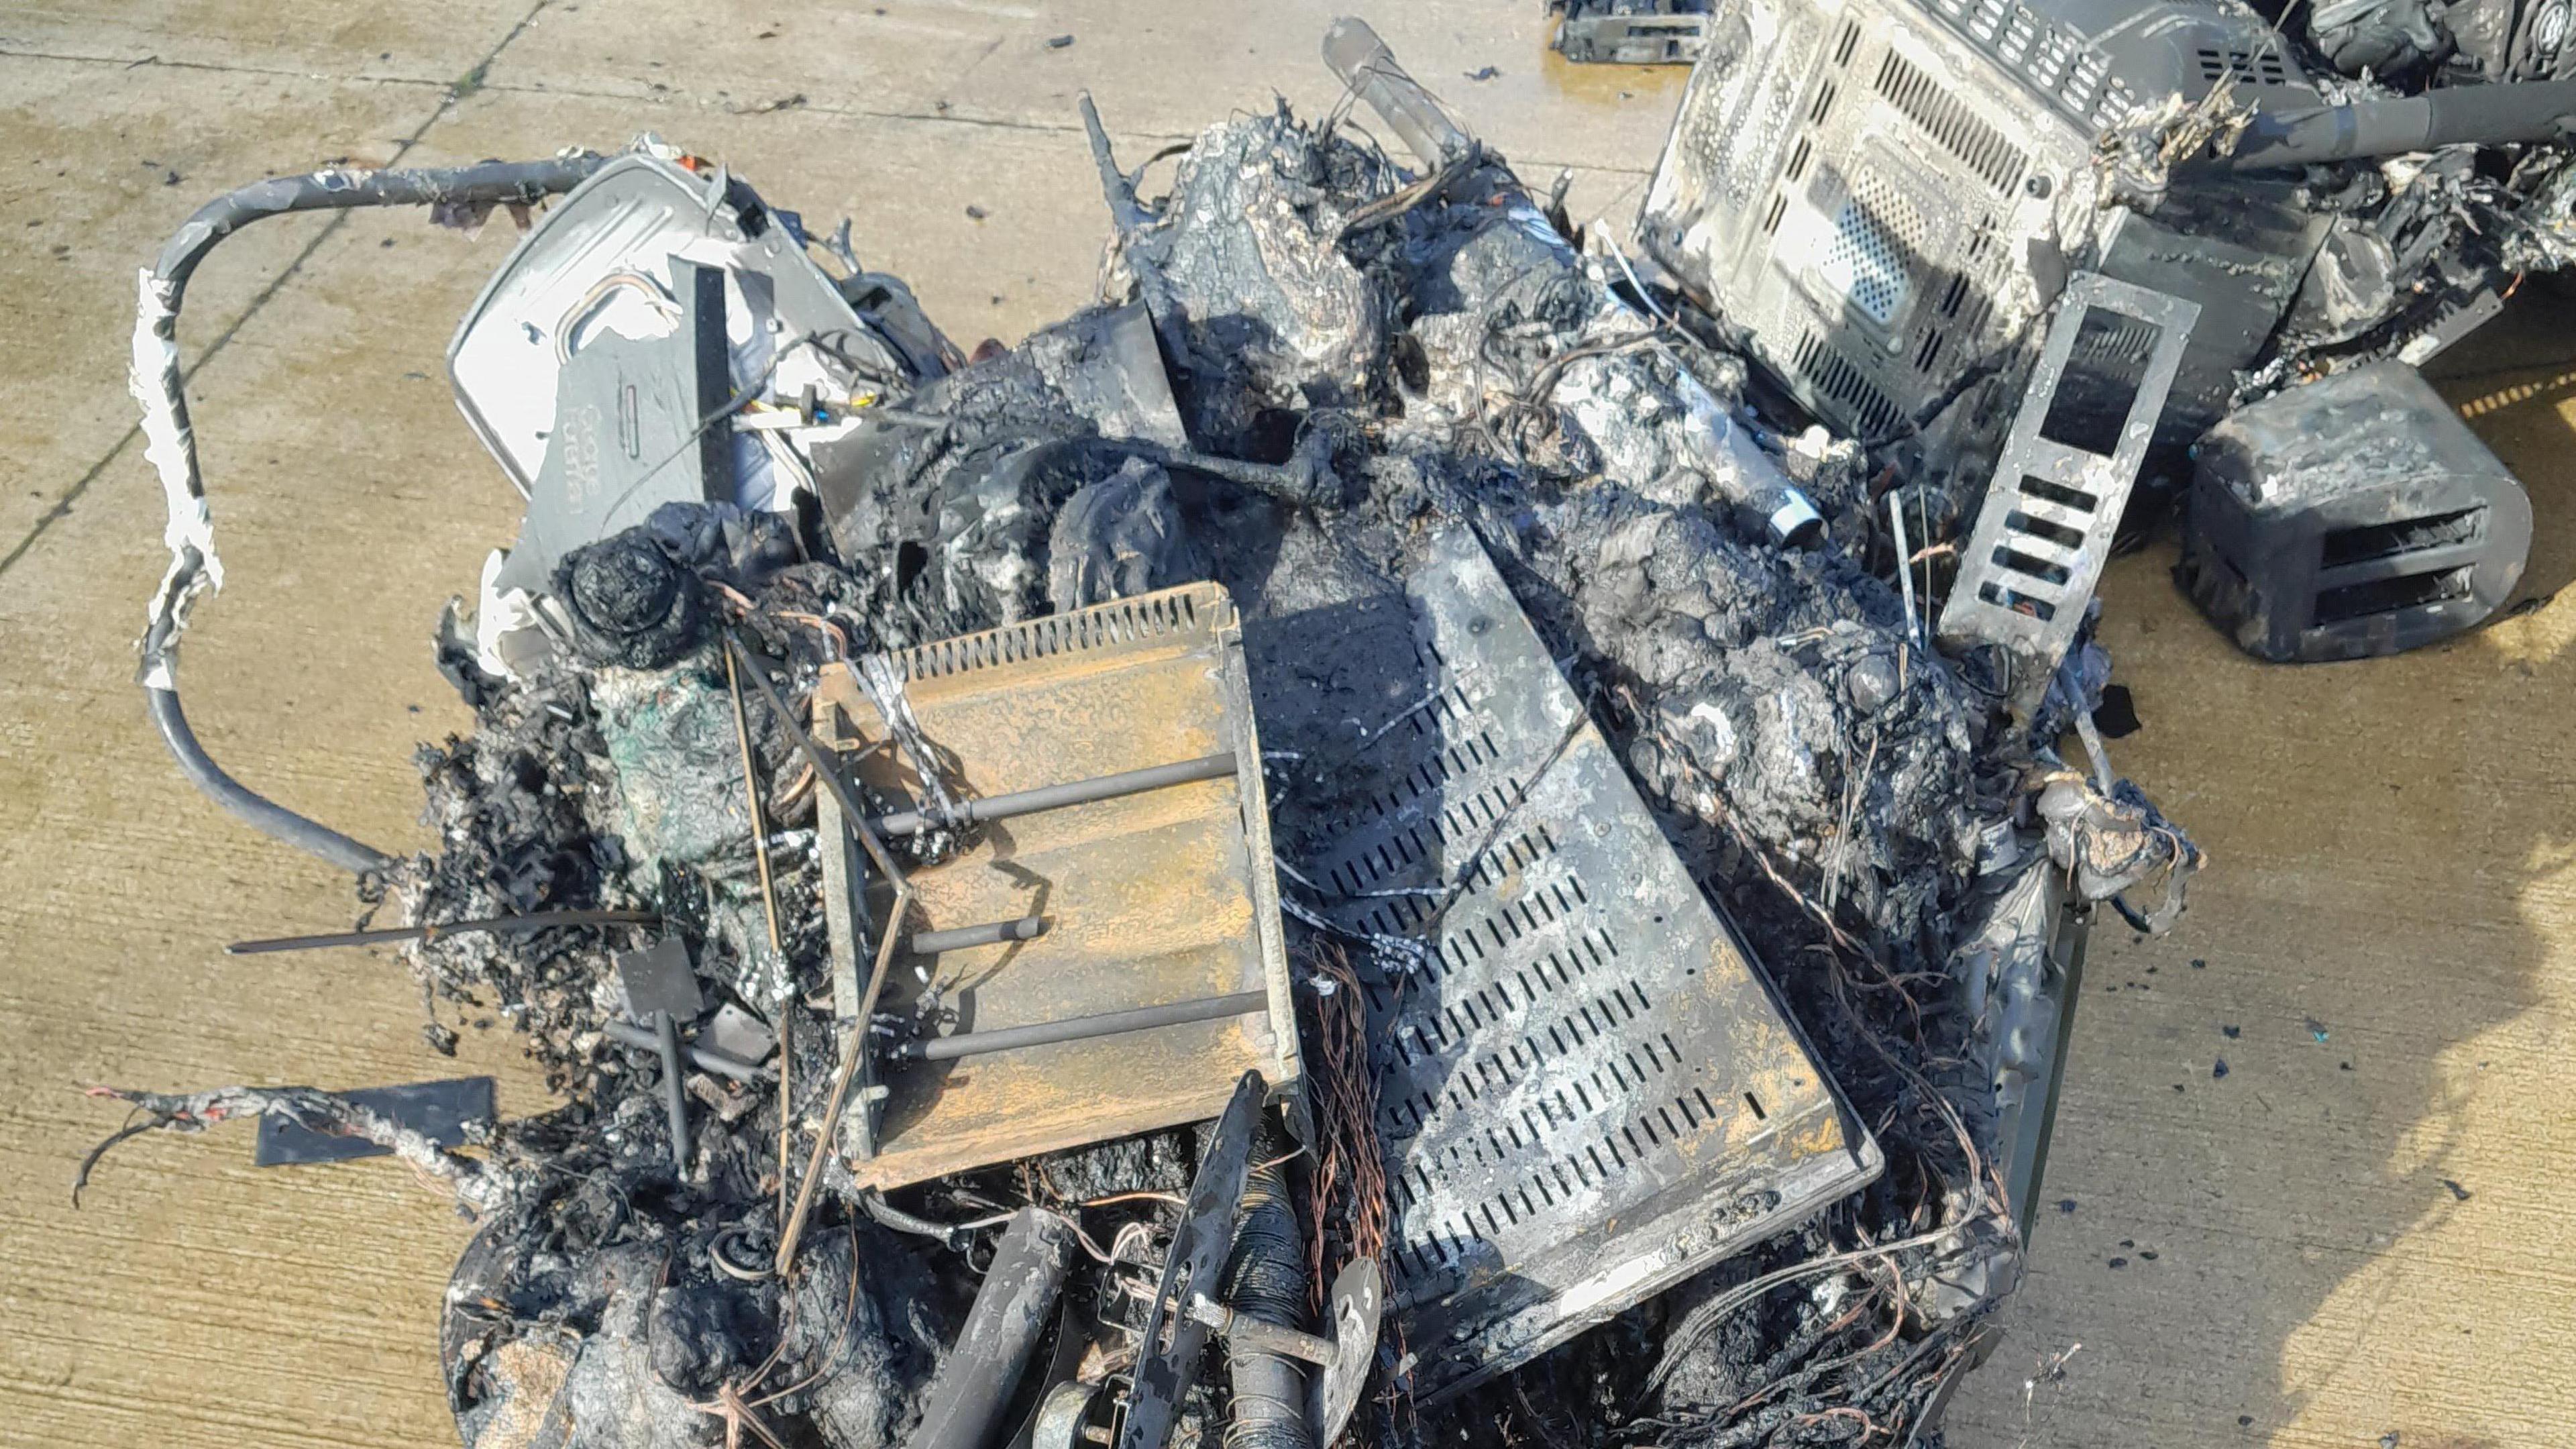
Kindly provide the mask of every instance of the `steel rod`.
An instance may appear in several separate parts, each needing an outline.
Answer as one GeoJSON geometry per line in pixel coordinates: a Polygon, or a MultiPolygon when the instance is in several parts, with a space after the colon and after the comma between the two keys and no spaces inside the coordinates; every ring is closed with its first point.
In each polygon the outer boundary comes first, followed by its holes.
{"type": "Polygon", "coordinates": [[[1340,1356],[1334,1342],[1302,1331],[1264,1321],[1201,1295],[1194,1296],[1191,1306],[1192,1317],[1232,1341],[1263,1352],[1295,1358],[1317,1366],[1331,1366],[1340,1356]]]}
{"type": "Polygon", "coordinates": [[[1228,995],[986,1031],[911,1040],[894,1048],[893,1055],[906,1060],[938,1061],[1218,1019],[1268,1009],[1268,993],[1256,990],[1228,995]]]}
{"type": "Polygon", "coordinates": [[[916,933],[907,942],[907,949],[916,954],[932,955],[982,946],[1031,940],[1045,933],[1048,923],[1044,917],[1035,915],[1011,920],[916,933]]]}
{"type": "Polygon", "coordinates": [[[654,1029],[663,1072],[661,1092],[668,1121],[674,1165],[685,1178],[688,1168],[688,1122],[686,1098],[681,1073],[681,1053],[677,1021],[669,1012],[655,1012],[654,1029]]]}
{"type": "MultiPolygon", "coordinates": [[[[701,1070],[738,1081],[758,1082],[767,1079],[768,1071],[756,1063],[747,1063],[696,1044],[685,1047],[686,1058],[701,1070]]],[[[659,1038],[655,1032],[627,1021],[611,1020],[603,1028],[605,1036],[624,1045],[646,1050],[658,1050],[659,1038]]]]}
{"type": "Polygon", "coordinates": [[[655,912],[624,910],[567,910],[443,923],[234,942],[225,947],[226,954],[258,954],[424,940],[469,933],[523,933],[562,927],[623,924],[654,925],[659,919],[655,912]]]}
{"type": "MultiPolygon", "coordinates": [[[[1225,777],[1237,773],[1237,757],[1230,751],[1195,759],[962,802],[957,809],[958,824],[987,822],[1126,796],[1193,782],[1225,777]]],[[[885,835],[912,835],[943,823],[917,810],[891,813],[875,821],[877,831],[885,835]]]]}

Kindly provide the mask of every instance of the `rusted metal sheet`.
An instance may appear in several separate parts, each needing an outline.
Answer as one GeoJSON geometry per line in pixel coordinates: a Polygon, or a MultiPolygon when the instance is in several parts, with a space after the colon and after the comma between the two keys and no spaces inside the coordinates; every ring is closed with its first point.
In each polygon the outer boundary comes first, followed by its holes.
{"type": "Polygon", "coordinates": [[[1309,655],[1369,664],[1318,665],[1299,682],[1305,708],[1359,725],[1352,755],[1309,770],[1282,800],[1282,842],[1340,930],[1379,942],[1362,972],[1391,1192],[1390,1302],[1416,1355],[1415,1391],[1434,1400],[1513,1367],[1728,1255],[1783,1230],[1876,1176],[1882,1157],[1863,1126],[1851,1118],[1735,934],[1691,878],[1476,539],[1461,529],[1435,540],[1397,607],[1263,625],[1301,642],[1341,635],[1309,655]],[[1414,675],[1391,689],[1380,660],[1412,661],[1414,675]]]}
{"type": "MultiPolygon", "coordinates": [[[[955,858],[909,876],[916,903],[905,933],[1040,916],[1048,923],[1042,936],[898,960],[878,1011],[911,1017],[928,991],[950,1012],[940,1031],[989,1031],[1251,991],[1268,993],[1268,1011],[988,1055],[878,1069],[885,1092],[871,1142],[864,1108],[845,1115],[840,1139],[860,1186],[893,1187],[983,1165],[1216,1116],[1246,1069],[1294,1100],[1301,1078],[1256,738],[1235,610],[1221,586],[1198,584],[916,648],[894,658],[911,710],[945,764],[947,788],[973,800],[1232,752],[1233,774],[984,824],[955,858]]],[[[847,667],[832,667],[817,684],[816,707],[827,739],[860,743],[883,737],[884,723],[847,667]]],[[[922,800],[921,782],[893,749],[860,760],[859,777],[887,799],[922,800]]],[[[856,863],[841,831],[826,831],[826,879],[846,880],[856,863]]],[[[846,905],[830,913],[835,959],[865,960],[846,932],[858,914],[846,905]]]]}

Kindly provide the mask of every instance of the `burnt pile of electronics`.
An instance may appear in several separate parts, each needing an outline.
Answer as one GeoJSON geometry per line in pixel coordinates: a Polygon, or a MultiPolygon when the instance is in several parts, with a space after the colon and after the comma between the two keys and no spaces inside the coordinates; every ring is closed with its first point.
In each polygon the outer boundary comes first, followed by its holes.
{"type": "Polygon", "coordinates": [[[244,1114],[388,1148],[444,1178],[484,1224],[451,1289],[442,1357],[469,1444],[1402,1444],[1488,1431],[1600,1445],[1927,1442],[2017,1275],[2097,903],[2150,930],[2172,920],[2198,853],[2099,753],[2091,594],[2138,477],[2188,465],[2194,597],[2258,653],[2305,658],[2402,647],[2479,619],[2513,586],[2529,505],[2408,370],[2567,241],[2565,153],[2447,61],[2398,96],[2227,7],[2169,9],[2149,28],[2066,12],[1722,4],[1647,209],[1642,240],[1699,311],[1533,194],[1353,22],[1334,27],[1326,59],[1408,154],[1277,111],[1210,127],[1151,196],[1085,110],[1114,230],[1100,304],[970,363],[890,279],[712,164],[655,144],[519,167],[278,179],[224,199],[145,276],[135,384],[173,509],[144,682],[182,764],[253,823],[357,869],[431,991],[506,1015],[569,1093],[547,1117],[463,1127],[455,1100],[249,1092],[137,1097],[145,1128],[244,1114]],[[524,530],[438,637],[478,728],[421,756],[439,852],[391,859],[250,793],[203,756],[177,707],[176,640],[216,557],[170,346],[185,278],[211,241],[260,214],[387,201],[483,208],[554,198],[450,348],[464,414],[530,501],[524,530]],[[2357,135],[2433,145],[2375,162],[2357,135]],[[1794,431],[1764,387],[1828,425],[1794,431]]]}

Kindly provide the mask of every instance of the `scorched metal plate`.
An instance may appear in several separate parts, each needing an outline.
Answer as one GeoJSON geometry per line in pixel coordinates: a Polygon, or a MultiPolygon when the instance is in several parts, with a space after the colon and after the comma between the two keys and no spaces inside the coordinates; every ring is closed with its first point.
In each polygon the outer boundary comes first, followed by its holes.
{"type": "Polygon", "coordinates": [[[1327,722],[1355,742],[1347,758],[1305,761],[1277,801],[1281,859],[1299,862],[1307,896],[1340,928],[1414,944],[1364,952],[1363,974],[1391,1193],[1391,1303],[1418,1362],[1415,1392],[1436,1399],[1518,1364],[1722,1258],[1785,1229],[1874,1178],[1882,1162],[1875,1145],[1848,1113],[1728,925],[1699,891],[1474,537],[1457,530],[1435,540],[1404,594],[1269,620],[1251,642],[1266,734],[1286,738],[1285,716],[1327,722]],[[1415,948],[1420,964],[1386,970],[1415,948]]]}
{"type": "MultiPolygon", "coordinates": [[[[864,1142],[857,1108],[843,1118],[843,1140],[858,1185],[889,1188],[988,1164],[1218,1116],[1243,1072],[1255,1069],[1292,1108],[1302,1088],[1260,765],[1236,611],[1223,587],[1202,582],[919,647],[890,657],[929,744],[950,762],[947,786],[962,798],[983,798],[1233,752],[1233,774],[1014,818],[979,828],[957,857],[911,874],[914,932],[1041,915],[1044,935],[917,959],[898,955],[880,1010],[905,1015],[933,988],[961,1031],[990,1031],[1254,991],[1268,993],[1268,1011],[946,1061],[888,1066],[879,1140],[864,1142]]],[[[821,818],[834,956],[852,999],[874,941],[861,948],[851,877],[859,862],[832,810],[821,818]]],[[[845,666],[830,666],[817,681],[818,732],[841,745],[880,737],[883,724],[845,666]]],[[[921,800],[921,782],[888,750],[858,764],[859,775],[894,800],[921,800]]]]}

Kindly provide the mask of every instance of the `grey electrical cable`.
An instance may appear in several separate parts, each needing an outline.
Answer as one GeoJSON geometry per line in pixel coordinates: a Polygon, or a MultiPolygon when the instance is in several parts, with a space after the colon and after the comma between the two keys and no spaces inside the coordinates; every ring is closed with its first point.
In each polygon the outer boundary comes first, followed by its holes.
{"type": "Polygon", "coordinates": [[[213,762],[187,722],[176,691],[177,652],[193,599],[220,578],[176,341],[176,324],[186,288],[196,268],[217,244],[251,222],[288,213],[396,205],[528,205],[575,188],[607,159],[586,154],[524,163],[488,163],[464,168],[366,171],[335,168],[251,183],[206,203],[175,232],[142,282],[130,385],[142,410],[147,456],[161,476],[171,515],[171,564],[152,599],[139,673],[153,723],[185,775],[216,803],[262,832],[358,874],[383,870],[394,858],[251,791],[213,762]]]}

